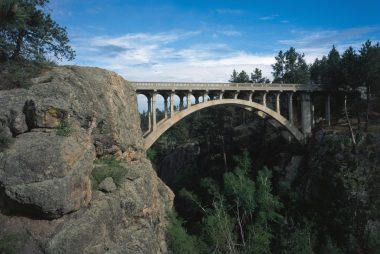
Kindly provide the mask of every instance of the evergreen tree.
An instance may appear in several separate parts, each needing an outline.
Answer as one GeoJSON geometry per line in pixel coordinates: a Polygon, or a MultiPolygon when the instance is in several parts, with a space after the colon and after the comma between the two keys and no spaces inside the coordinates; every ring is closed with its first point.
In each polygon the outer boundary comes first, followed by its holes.
{"type": "Polygon", "coordinates": [[[47,0],[6,0],[1,2],[0,7],[0,55],[3,61],[11,59],[45,60],[52,56],[60,60],[65,59],[70,60],[74,59],[75,54],[69,43],[66,30],[53,21],[50,15],[43,10],[45,6],[49,1],[47,0]]]}
{"type": "Polygon", "coordinates": [[[235,81],[239,78],[238,77],[237,78],[238,74],[236,70],[234,69],[232,74],[231,75],[229,82],[233,83],[237,83],[237,81],[235,81]]]}
{"type": "Polygon", "coordinates": [[[283,78],[285,71],[285,56],[282,51],[281,49],[278,54],[279,55],[275,57],[276,62],[272,67],[274,71],[272,73],[274,77],[273,83],[281,83],[283,82],[283,78]]]}
{"type": "Polygon", "coordinates": [[[341,85],[342,84],[341,79],[341,72],[340,70],[341,58],[339,53],[335,47],[335,45],[333,45],[333,46],[329,53],[327,57],[327,66],[326,79],[327,83],[326,83],[330,89],[338,89],[341,85]]]}
{"type": "Polygon", "coordinates": [[[318,59],[318,57],[310,67],[309,69],[310,71],[310,78],[312,83],[319,84],[327,84],[327,80],[326,80],[328,65],[326,56],[323,56],[321,60],[318,59]]]}
{"type": "Polygon", "coordinates": [[[234,83],[249,83],[250,81],[248,74],[243,70],[239,73],[236,72],[236,70],[233,70],[233,72],[229,81],[229,82],[234,83]]]}
{"type": "Polygon", "coordinates": [[[366,118],[366,128],[367,130],[369,119],[370,101],[371,93],[375,94],[380,95],[380,44],[378,43],[373,46],[371,41],[366,41],[362,46],[360,50],[360,55],[359,60],[361,68],[360,71],[360,76],[357,78],[360,78],[362,83],[366,88],[366,99],[367,103],[366,118]]]}
{"type": "Polygon", "coordinates": [[[341,78],[341,82],[342,82],[341,86],[343,87],[345,86],[350,88],[348,89],[355,89],[359,86],[361,85],[361,84],[359,76],[359,59],[357,54],[353,48],[351,47],[350,47],[342,54],[340,66],[340,71],[342,75],[341,78]]]}
{"type": "Polygon", "coordinates": [[[309,69],[304,59],[304,54],[299,54],[301,53],[296,52],[295,48],[292,47],[284,53],[281,50],[275,58],[276,62],[272,67],[274,71],[272,73],[274,76],[274,83],[296,83],[305,84],[309,83],[310,78],[309,69]]]}
{"type": "Polygon", "coordinates": [[[255,68],[253,73],[251,73],[251,81],[254,83],[264,83],[266,82],[266,78],[263,78],[261,69],[255,68]]]}

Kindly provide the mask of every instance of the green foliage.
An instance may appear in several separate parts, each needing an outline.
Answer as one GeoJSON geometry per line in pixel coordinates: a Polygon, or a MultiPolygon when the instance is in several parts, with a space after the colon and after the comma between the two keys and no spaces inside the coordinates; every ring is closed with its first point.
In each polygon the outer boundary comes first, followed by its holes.
{"type": "Polygon", "coordinates": [[[235,70],[233,70],[233,72],[231,75],[229,82],[234,83],[270,83],[270,80],[262,76],[262,72],[260,69],[256,68],[255,68],[253,73],[251,73],[251,80],[248,74],[243,70],[240,72],[239,73],[235,70]]]}
{"type": "Polygon", "coordinates": [[[228,172],[224,174],[224,191],[227,197],[232,197],[232,200],[234,200],[243,208],[246,213],[252,213],[257,206],[255,198],[255,182],[249,178],[248,174],[251,170],[251,163],[248,152],[245,151],[241,157],[234,158],[239,162],[237,166],[233,172],[228,172]]]}
{"type": "Polygon", "coordinates": [[[43,61],[52,56],[60,60],[65,59],[72,60],[76,54],[68,44],[69,42],[65,28],[60,27],[51,17],[48,13],[44,12],[44,7],[50,1],[46,0],[7,0],[1,2],[0,9],[0,60],[19,59],[25,59],[43,61]]]}
{"type": "Polygon", "coordinates": [[[95,166],[92,172],[93,187],[96,188],[98,184],[102,182],[105,178],[110,177],[112,178],[115,184],[119,187],[122,183],[126,176],[128,172],[128,169],[123,165],[121,165],[121,162],[117,160],[110,156],[104,156],[95,161],[95,166]]]}
{"type": "Polygon", "coordinates": [[[207,242],[216,253],[237,253],[237,236],[234,231],[235,223],[235,218],[229,214],[222,196],[217,199],[213,201],[212,208],[207,211],[207,217],[206,215],[202,222],[204,231],[202,236],[204,237],[206,244],[207,242]]]}
{"type": "Polygon", "coordinates": [[[19,248],[18,246],[21,239],[19,235],[15,234],[7,234],[0,236],[0,253],[13,254],[19,253],[19,248]]]}
{"type": "Polygon", "coordinates": [[[155,149],[151,148],[152,149],[148,149],[146,152],[146,154],[150,161],[155,161],[157,156],[157,151],[155,149]]]}
{"type": "Polygon", "coordinates": [[[236,83],[248,83],[250,82],[248,74],[243,70],[239,73],[236,72],[236,70],[233,70],[233,72],[229,81],[229,82],[236,83]]]}
{"type": "Polygon", "coordinates": [[[290,244],[289,249],[290,253],[297,254],[313,254],[313,240],[311,232],[311,229],[309,225],[304,226],[306,227],[299,227],[295,228],[295,231],[291,234],[289,238],[290,244]]]}
{"type": "Polygon", "coordinates": [[[224,173],[222,185],[210,177],[201,179],[201,184],[207,191],[211,199],[203,197],[199,197],[193,192],[181,189],[180,196],[187,199],[192,202],[193,206],[202,211],[201,238],[215,253],[269,253],[272,236],[271,225],[280,221],[281,216],[276,212],[281,208],[281,204],[275,196],[271,192],[271,174],[269,170],[265,168],[259,171],[256,181],[252,180],[252,163],[246,150],[241,156],[235,157],[237,164],[233,171],[224,173]]]}
{"type": "Polygon", "coordinates": [[[52,66],[48,63],[44,62],[44,63],[33,61],[8,61],[0,64],[0,90],[7,90],[11,89],[20,88],[28,89],[32,84],[31,79],[37,76],[42,72],[52,66]]]}
{"type": "Polygon", "coordinates": [[[183,221],[179,218],[177,216],[173,211],[172,213],[168,213],[168,219],[169,223],[166,229],[166,234],[168,239],[169,245],[170,250],[175,254],[189,254],[206,253],[202,251],[205,247],[202,242],[199,241],[196,236],[191,236],[193,235],[188,234],[183,226],[183,221]]]}
{"type": "Polygon", "coordinates": [[[60,136],[68,137],[70,134],[72,130],[69,123],[67,121],[63,120],[61,120],[58,127],[57,126],[56,133],[59,137],[60,136]]]}
{"type": "Polygon", "coordinates": [[[1,152],[5,149],[9,147],[13,140],[11,136],[7,133],[6,134],[6,129],[1,124],[0,127],[0,152],[1,152]]]}
{"type": "Polygon", "coordinates": [[[310,79],[309,68],[304,59],[305,55],[300,53],[296,52],[295,48],[292,47],[284,53],[281,50],[275,58],[276,62],[273,66],[272,64],[273,71],[272,73],[274,77],[273,83],[291,83],[308,84],[310,79]]]}

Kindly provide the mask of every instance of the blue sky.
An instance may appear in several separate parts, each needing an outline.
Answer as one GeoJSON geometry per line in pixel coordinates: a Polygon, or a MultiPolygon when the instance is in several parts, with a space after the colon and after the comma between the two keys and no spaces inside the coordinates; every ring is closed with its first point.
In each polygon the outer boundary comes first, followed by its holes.
{"type": "Polygon", "coordinates": [[[188,1],[100,0],[51,0],[49,7],[54,19],[61,25],[67,27],[71,43],[77,53],[77,58],[72,64],[101,67],[115,71],[129,80],[140,81],[194,81],[227,82],[233,69],[251,71],[257,67],[262,69],[265,76],[271,78],[271,65],[277,52],[293,46],[300,52],[304,52],[309,63],[327,53],[334,43],[341,51],[351,45],[358,49],[365,40],[380,41],[380,0],[344,1],[325,0],[315,1],[270,0],[232,1],[215,0],[201,1],[188,1]]]}

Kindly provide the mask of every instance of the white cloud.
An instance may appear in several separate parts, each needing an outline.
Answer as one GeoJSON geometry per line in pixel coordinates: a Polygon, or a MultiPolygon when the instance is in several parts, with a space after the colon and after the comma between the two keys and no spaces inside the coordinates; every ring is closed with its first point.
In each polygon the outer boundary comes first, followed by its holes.
{"type": "Polygon", "coordinates": [[[218,31],[217,33],[228,36],[240,36],[241,34],[241,32],[234,30],[221,30],[223,31],[218,31]]]}
{"type": "MultiPolygon", "coordinates": [[[[117,37],[95,37],[78,40],[74,42],[78,53],[79,64],[95,66],[113,70],[124,76],[127,80],[144,81],[197,81],[220,82],[227,82],[233,69],[251,71],[256,67],[263,69],[263,74],[271,78],[271,69],[270,64],[274,63],[274,57],[257,55],[247,52],[233,50],[228,45],[220,43],[198,43],[180,47],[175,43],[182,43],[200,34],[200,31],[183,32],[177,31],[153,34],[143,33],[129,34],[117,37]]],[[[222,30],[231,36],[236,34],[234,30],[222,30]]]]}
{"type": "Polygon", "coordinates": [[[257,18],[260,20],[264,21],[268,20],[272,20],[279,16],[280,15],[271,15],[269,16],[264,16],[257,18]]]}
{"type": "Polygon", "coordinates": [[[280,40],[279,43],[286,45],[297,47],[303,47],[326,46],[330,46],[333,44],[337,44],[350,42],[361,37],[361,36],[375,31],[380,30],[380,28],[370,27],[363,27],[359,28],[352,28],[340,31],[336,30],[314,31],[294,31],[296,30],[290,31],[294,38],[290,39],[280,40]]]}
{"type": "Polygon", "coordinates": [[[240,9],[216,9],[215,12],[221,15],[241,15],[245,13],[245,11],[240,9]]]}
{"type": "Polygon", "coordinates": [[[295,47],[297,51],[305,53],[305,58],[308,63],[312,63],[316,58],[320,58],[324,55],[327,55],[331,49],[333,44],[337,47],[338,51],[342,52],[351,46],[355,49],[359,49],[364,41],[362,37],[367,34],[376,31],[380,30],[380,28],[370,27],[360,27],[358,28],[352,28],[340,31],[336,30],[314,31],[297,31],[295,30],[291,31],[293,38],[291,39],[279,40],[279,44],[285,45],[289,47],[295,47]]]}

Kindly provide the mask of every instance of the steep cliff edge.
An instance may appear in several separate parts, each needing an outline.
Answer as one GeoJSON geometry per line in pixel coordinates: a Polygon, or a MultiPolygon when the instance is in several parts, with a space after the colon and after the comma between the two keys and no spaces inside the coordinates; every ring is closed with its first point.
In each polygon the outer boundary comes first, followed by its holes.
{"type": "Polygon", "coordinates": [[[67,67],[53,67],[30,81],[34,84],[28,89],[17,89],[0,92],[0,249],[9,246],[22,253],[166,253],[166,244],[164,232],[165,212],[172,207],[173,193],[158,177],[143,152],[143,143],[135,93],[132,87],[123,79],[114,73],[96,68],[67,67]],[[112,170],[112,166],[95,159],[103,156],[111,156],[118,159],[118,179],[112,179],[112,174],[97,185],[91,175],[94,169],[100,165],[107,172],[112,170]]]}

